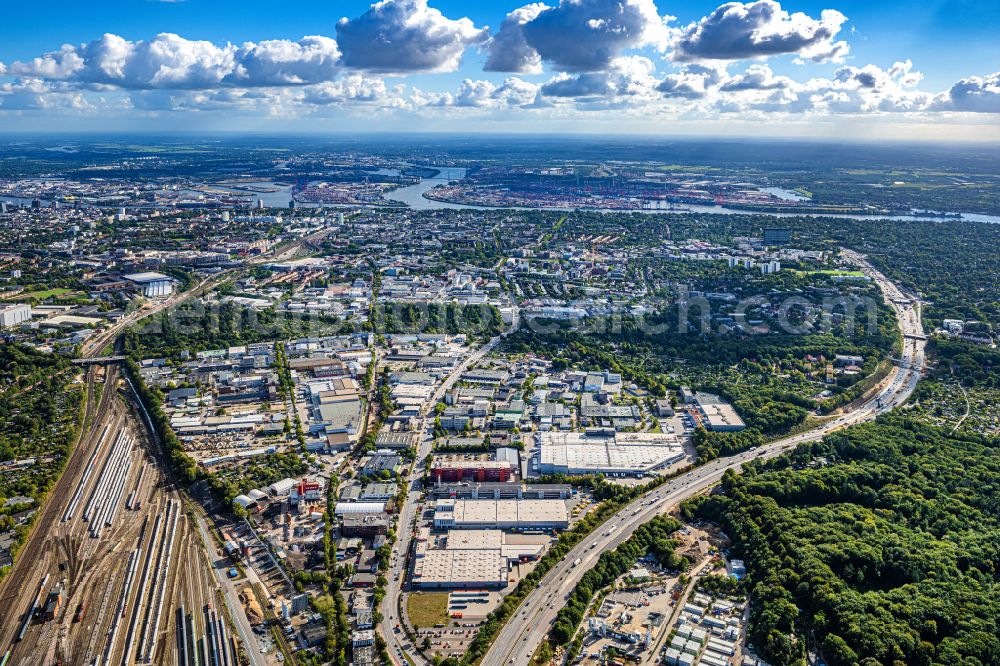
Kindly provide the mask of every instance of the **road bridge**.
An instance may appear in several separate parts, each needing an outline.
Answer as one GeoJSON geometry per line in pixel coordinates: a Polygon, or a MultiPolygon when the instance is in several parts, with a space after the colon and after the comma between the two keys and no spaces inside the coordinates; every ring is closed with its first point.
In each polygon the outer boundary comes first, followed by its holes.
{"type": "Polygon", "coordinates": [[[77,365],[83,366],[112,364],[124,362],[127,357],[123,355],[118,355],[116,356],[109,356],[85,358],[74,359],[72,362],[77,365]]]}

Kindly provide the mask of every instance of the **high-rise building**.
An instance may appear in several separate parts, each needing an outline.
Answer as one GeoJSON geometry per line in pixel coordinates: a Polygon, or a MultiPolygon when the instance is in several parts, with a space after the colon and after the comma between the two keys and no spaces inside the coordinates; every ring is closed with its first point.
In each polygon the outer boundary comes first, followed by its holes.
{"type": "Polygon", "coordinates": [[[303,613],[309,610],[309,594],[300,594],[292,597],[291,612],[296,615],[303,613]]]}

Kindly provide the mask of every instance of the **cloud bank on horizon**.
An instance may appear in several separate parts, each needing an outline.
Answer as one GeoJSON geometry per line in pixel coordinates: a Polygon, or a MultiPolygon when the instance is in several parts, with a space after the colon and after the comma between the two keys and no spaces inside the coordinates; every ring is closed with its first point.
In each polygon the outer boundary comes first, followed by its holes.
{"type": "Polygon", "coordinates": [[[610,110],[661,123],[683,118],[757,119],[895,114],[922,121],[1000,113],[1000,72],[970,72],[945,90],[922,90],[922,76],[905,57],[889,64],[853,64],[847,16],[832,7],[814,15],[785,8],[776,0],[728,2],[688,25],[660,13],[652,0],[558,0],[557,4],[534,3],[511,9],[495,31],[466,17],[449,17],[423,0],[380,0],[359,16],[341,18],[331,34],[233,44],[189,39],[168,32],[135,41],[110,33],[78,45],[67,44],[29,59],[0,62],[0,115],[70,115],[145,114],[152,119],[169,114],[224,112],[255,116],[304,117],[325,112],[372,114],[374,108],[393,114],[448,114],[458,118],[512,119],[544,122],[546,118],[575,119],[610,110]],[[427,89],[421,78],[445,74],[456,80],[450,89],[427,89]],[[777,75],[771,65],[790,60],[801,76],[777,75]],[[809,75],[809,69],[824,66],[825,76],[809,75]]]}

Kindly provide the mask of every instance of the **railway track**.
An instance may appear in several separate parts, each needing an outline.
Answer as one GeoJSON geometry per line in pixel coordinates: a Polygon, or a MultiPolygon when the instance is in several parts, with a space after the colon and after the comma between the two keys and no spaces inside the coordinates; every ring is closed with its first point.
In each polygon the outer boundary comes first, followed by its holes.
{"type": "Polygon", "coordinates": [[[95,420],[88,432],[82,432],[64,471],[53,487],[41,508],[20,557],[16,560],[9,575],[0,583],[0,644],[15,643],[16,634],[12,628],[19,625],[20,618],[16,617],[24,603],[24,581],[41,580],[43,573],[55,573],[44,569],[52,564],[47,554],[56,547],[58,541],[51,539],[66,509],[65,498],[73,496],[94,447],[94,431],[103,425],[111,409],[111,401],[108,394],[114,394],[114,385],[117,380],[117,371],[109,368],[105,376],[104,392],[95,411],[95,420]]]}
{"type": "MultiPolygon", "coordinates": [[[[9,664],[49,666],[54,663],[111,666],[138,663],[168,663],[170,646],[161,638],[171,632],[175,596],[180,593],[181,563],[189,560],[184,546],[189,540],[189,527],[182,514],[180,495],[167,483],[162,464],[136,415],[128,415],[113,383],[94,409],[97,420],[74,452],[66,473],[58,482],[28,543],[32,557],[20,557],[10,578],[0,584],[0,646],[5,646],[9,664]],[[42,623],[27,612],[30,595],[48,593],[55,580],[66,580],[66,601],[51,620],[42,623]],[[19,620],[26,620],[18,642],[19,620]]],[[[117,382],[117,371],[111,370],[109,382],[117,382]]]]}
{"type": "MultiPolygon", "coordinates": [[[[194,539],[178,490],[174,487],[150,426],[149,417],[116,366],[86,369],[87,405],[80,434],[64,470],[39,510],[34,526],[9,575],[0,584],[0,665],[49,666],[57,663],[87,666],[144,663],[175,663],[176,651],[172,639],[177,628],[174,610],[183,596],[190,619],[185,618],[185,629],[191,628],[192,641],[213,631],[217,658],[236,664],[226,618],[204,610],[216,603],[216,586],[209,581],[200,540],[194,539]],[[34,612],[56,582],[65,582],[65,600],[48,621],[37,620],[34,612]]],[[[104,337],[84,354],[90,357],[121,332],[104,337]]],[[[192,655],[187,663],[205,664],[192,655]]]]}

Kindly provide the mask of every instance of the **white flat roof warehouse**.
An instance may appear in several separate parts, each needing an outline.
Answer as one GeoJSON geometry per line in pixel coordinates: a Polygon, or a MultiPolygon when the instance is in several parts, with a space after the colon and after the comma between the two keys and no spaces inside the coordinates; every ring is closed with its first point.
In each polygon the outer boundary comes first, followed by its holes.
{"type": "Polygon", "coordinates": [[[537,434],[540,451],[540,471],[545,474],[552,473],[576,474],[585,473],[644,473],[679,460],[684,456],[683,446],[675,435],[660,433],[614,433],[610,435],[589,433],[548,431],[537,434]]]}

